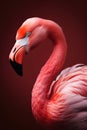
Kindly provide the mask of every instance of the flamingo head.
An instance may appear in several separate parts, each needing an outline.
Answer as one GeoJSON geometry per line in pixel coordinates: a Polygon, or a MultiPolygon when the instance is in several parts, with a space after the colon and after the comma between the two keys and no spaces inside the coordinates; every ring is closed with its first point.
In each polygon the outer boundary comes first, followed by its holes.
{"type": "Polygon", "coordinates": [[[25,52],[26,54],[31,50],[29,49],[33,48],[38,45],[38,43],[42,42],[46,37],[47,36],[46,29],[42,26],[44,25],[39,24],[39,18],[33,18],[26,20],[18,30],[16,36],[16,42],[13,47],[11,51],[9,56],[10,62],[12,66],[18,75],[22,76],[23,74],[22,69],[23,59],[25,52]]]}

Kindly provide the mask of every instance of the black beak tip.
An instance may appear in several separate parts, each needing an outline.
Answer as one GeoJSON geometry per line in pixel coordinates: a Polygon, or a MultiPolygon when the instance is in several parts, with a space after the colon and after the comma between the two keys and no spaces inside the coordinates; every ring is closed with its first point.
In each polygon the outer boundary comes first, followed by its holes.
{"type": "Polygon", "coordinates": [[[10,58],[10,63],[12,67],[13,67],[15,71],[18,75],[23,76],[22,65],[14,61],[13,62],[10,58]]]}

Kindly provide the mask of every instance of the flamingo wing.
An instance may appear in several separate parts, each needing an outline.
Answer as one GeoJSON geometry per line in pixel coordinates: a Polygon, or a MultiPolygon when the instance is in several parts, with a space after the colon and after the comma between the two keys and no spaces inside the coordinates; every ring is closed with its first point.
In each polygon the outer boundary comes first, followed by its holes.
{"type": "Polygon", "coordinates": [[[75,65],[66,69],[63,70],[57,78],[55,82],[55,84],[53,92],[56,93],[61,93],[68,94],[72,93],[73,94],[77,94],[75,95],[79,94],[83,96],[87,96],[87,65],[78,64],[76,65],[75,65]]]}
{"type": "Polygon", "coordinates": [[[50,119],[55,120],[59,122],[64,121],[68,122],[69,124],[72,123],[74,124],[75,128],[84,127],[80,130],[86,130],[87,128],[87,95],[87,65],[78,64],[63,70],[57,78],[55,82],[53,84],[53,90],[52,95],[50,101],[48,105],[48,110],[50,113],[49,112],[50,119]]]}

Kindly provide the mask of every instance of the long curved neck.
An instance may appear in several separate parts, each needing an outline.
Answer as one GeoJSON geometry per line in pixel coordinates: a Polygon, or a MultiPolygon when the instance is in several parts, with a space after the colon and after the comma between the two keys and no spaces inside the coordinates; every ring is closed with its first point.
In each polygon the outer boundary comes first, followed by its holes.
{"type": "Polygon", "coordinates": [[[34,113],[34,114],[41,110],[42,109],[45,104],[46,106],[46,101],[48,100],[47,95],[50,88],[50,86],[52,82],[60,71],[64,63],[66,54],[67,46],[66,47],[66,42],[62,29],[57,25],[52,23],[51,27],[49,24],[49,30],[51,30],[48,37],[53,40],[54,44],[54,48],[52,53],[45,65],[43,66],[40,72],[39,76],[38,76],[33,89],[32,94],[32,109],[34,113]]]}

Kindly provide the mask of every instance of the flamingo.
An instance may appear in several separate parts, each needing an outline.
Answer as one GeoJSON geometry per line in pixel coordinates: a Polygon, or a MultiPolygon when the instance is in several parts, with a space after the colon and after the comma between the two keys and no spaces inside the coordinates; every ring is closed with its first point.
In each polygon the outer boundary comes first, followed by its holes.
{"type": "Polygon", "coordinates": [[[23,74],[22,67],[24,56],[24,54],[29,52],[37,46],[43,42],[48,38],[52,41],[54,45],[52,53],[47,61],[43,67],[42,67],[32,90],[32,98],[31,100],[32,112],[36,120],[42,124],[42,125],[49,126],[58,126],[57,128],[65,129],[65,127],[70,130],[72,129],[81,130],[87,130],[87,65],[81,64],[77,64],[71,67],[69,67],[63,70],[62,69],[66,56],[67,49],[67,45],[65,37],[62,28],[55,22],[50,20],[37,17],[32,17],[34,18],[29,18],[23,22],[23,23],[19,28],[17,31],[16,38],[16,42],[11,51],[9,55],[10,62],[12,66],[19,75],[22,76],[23,74]]]}

